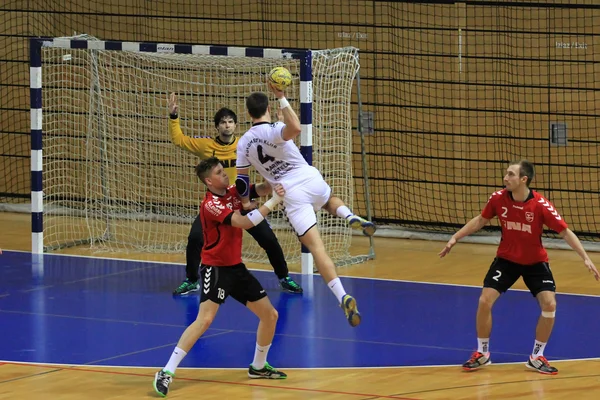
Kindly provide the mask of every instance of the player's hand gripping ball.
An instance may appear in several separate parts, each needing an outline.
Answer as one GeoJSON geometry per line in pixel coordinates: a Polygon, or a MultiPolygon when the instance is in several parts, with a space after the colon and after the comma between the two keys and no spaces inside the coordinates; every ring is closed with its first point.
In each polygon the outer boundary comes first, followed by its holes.
{"type": "Polygon", "coordinates": [[[273,87],[277,89],[282,91],[286,89],[292,82],[292,76],[289,70],[284,67],[274,67],[269,73],[268,78],[273,87]]]}

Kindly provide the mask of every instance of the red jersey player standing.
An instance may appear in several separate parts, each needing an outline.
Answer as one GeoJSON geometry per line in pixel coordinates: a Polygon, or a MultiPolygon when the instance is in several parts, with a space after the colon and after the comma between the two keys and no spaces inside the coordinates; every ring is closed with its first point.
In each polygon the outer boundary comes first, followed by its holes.
{"type": "MultiPolygon", "coordinates": [[[[154,388],[162,397],[166,396],[177,367],[203,333],[208,329],[215,317],[220,305],[230,296],[250,309],[260,320],[257,331],[257,340],[254,359],[249,368],[248,373],[249,378],[286,379],[286,374],[270,366],[266,359],[274,335],[278,314],[260,283],[248,270],[242,262],[242,229],[248,229],[261,223],[266,215],[280,203],[284,192],[281,187],[275,188],[274,196],[259,208],[251,211],[244,216],[240,215],[241,201],[235,186],[230,186],[228,176],[219,160],[215,156],[200,162],[196,168],[196,173],[208,189],[200,208],[200,220],[203,226],[204,240],[202,251],[201,278],[201,295],[199,311],[196,320],[185,330],[165,367],[155,375],[154,388]]],[[[254,188],[260,197],[270,193],[270,186],[262,183],[254,188]]]]}
{"type": "Polygon", "coordinates": [[[553,328],[556,308],[555,283],[548,261],[547,253],[542,244],[543,225],[557,232],[584,261],[585,265],[594,275],[596,280],[600,280],[600,275],[576,236],[569,228],[558,212],[549,201],[529,187],[534,175],[533,164],[524,159],[510,164],[504,177],[505,189],[493,193],[481,213],[470,221],[451,238],[439,255],[443,258],[460,239],[476,232],[486,225],[495,216],[499,217],[502,227],[502,238],[495,258],[490,267],[485,279],[477,310],[476,323],[478,342],[478,348],[462,366],[464,370],[471,371],[491,363],[489,347],[489,341],[492,324],[492,307],[501,294],[507,291],[521,276],[533,296],[537,298],[542,311],[536,329],[536,338],[533,349],[526,366],[544,374],[555,374],[559,371],[550,365],[544,355],[544,350],[553,328]]]}

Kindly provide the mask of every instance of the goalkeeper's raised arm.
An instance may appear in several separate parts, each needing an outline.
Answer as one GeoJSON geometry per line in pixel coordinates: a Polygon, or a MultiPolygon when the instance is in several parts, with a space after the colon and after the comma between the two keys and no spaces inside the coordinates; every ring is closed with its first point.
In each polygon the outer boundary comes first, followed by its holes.
{"type": "Polygon", "coordinates": [[[196,138],[184,135],[183,131],[181,130],[178,112],[178,107],[176,94],[172,93],[169,98],[168,108],[169,112],[169,131],[171,138],[171,142],[177,146],[198,156],[203,159],[206,158],[204,154],[208,144],[214,140],[210,138],[196,138]]]}

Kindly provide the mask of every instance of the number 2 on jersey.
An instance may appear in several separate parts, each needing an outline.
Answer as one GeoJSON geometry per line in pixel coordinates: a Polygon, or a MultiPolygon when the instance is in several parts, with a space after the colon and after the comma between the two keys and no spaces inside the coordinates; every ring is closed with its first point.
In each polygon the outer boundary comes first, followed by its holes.
{"type": "Polygon", "coordinates": [[[275,158],[271,156],[266,153],[263,153],[263,149],[262,145],[258,145],[257,148],[257,152],[259,160],[262,163],[260,164],[264,164],[270,161],[275,161],[275,158]]]}

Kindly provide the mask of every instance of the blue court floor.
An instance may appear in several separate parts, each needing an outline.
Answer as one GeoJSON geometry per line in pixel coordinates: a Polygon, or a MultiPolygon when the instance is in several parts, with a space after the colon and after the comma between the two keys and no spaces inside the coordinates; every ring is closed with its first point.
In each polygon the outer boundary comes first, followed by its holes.
{"type": "MultiPolygon", "coordinates": [[[[194,320],[198,310],[199,295],[172,297],[171,292],[184,276],[184,265],[56,255],[33,256],[29,253],[5,251],[0,258],[0,323],[3,339],[0,343],[0,361],[159,367],[164,365],[183,330],[194,320]]],[[[301,296],[281,292],[272,271],[252,271],[265,287],[280,316],[269,360],[270,364],[284,368],[362,367],[436,365],[458,365],[466,360],[475,346],[475,314],[480,288],[359,278],[341,278],[346,290],[357,298],[364,322],[355,329],[348,325],[334,297],[319,276],[296,276],[307,290],[312,285],[312,292],[301,296]]],[[[245,368],[253,358],[257,317],[233,299],[228,299],[211,327],[182,362],[181,367],[245,368]]],[[[596,339],[600,326],[600,297],[558,294],[557,322],[545,354],[550,360],[600,357],[600,342],[596,339]]],[[[494,325],[491,341],[492,360],[496,363],[525,361],[532,348],[536,322],[540,312],[535,300],[528,292],[511,291],[502,296],[494,310],[494,325]]]]}

